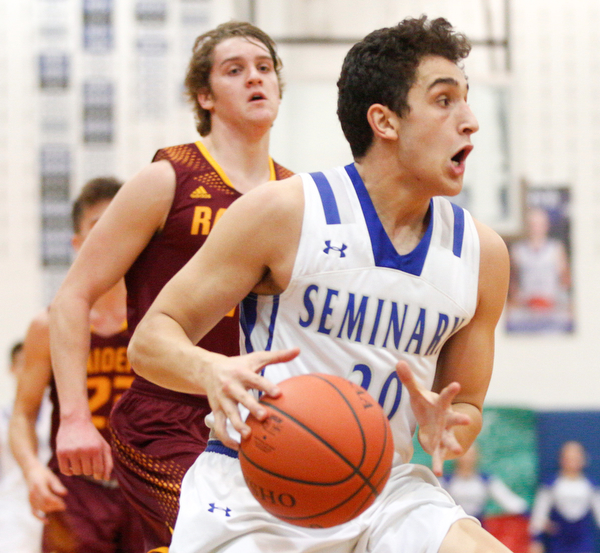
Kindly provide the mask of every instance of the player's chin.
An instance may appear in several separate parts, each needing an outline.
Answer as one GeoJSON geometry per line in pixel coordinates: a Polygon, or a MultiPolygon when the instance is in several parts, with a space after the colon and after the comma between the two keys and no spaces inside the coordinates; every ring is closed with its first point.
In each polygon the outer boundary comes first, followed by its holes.
{"type": "Polygon", "coordinates": [[[453,176],[452,178],[446,179],[443,195],[445,196],[452,197],[456,196],[462,191],[463,187],[463,175],[459,176],[453,176]]]}
{"type": "Polygon", "coordinates": [[[251,106],[250,112],[247,117],[256,123],[262,123],[266,125],[272,125],[276,118],[278,113],[278,107],[266,102],[260,105],[251,106]]]}

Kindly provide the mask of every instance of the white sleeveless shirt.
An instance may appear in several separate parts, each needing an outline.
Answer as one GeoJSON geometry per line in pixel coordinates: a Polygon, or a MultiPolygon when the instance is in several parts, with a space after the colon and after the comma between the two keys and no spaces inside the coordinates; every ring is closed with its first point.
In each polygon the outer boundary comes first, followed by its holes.
{"type": "MultiPolygon", "coordinates": [[[[383,407],[391,423],[396,448],[402,462],[408,462],[412,456],[412,438],[416,425],[408,395],[404,393],[395,369],[398,359],[406,360],[419,382],[429,390],[434,380],[438,355],[447,339],[470,321],[476,309],[479,268],[479,238],[470,214],[441,197],[431,199],[428,228],[414,251],[404,255],[398,254],[383,227],[356,167],[352,164],[320,173],[302,174],[305,202],[301,237],[290,283],[284,292],[276,296],[249,295],[243,302],[240,319],[242,352],[300,347],[301,354],[289,363],[267,366],[263,376],[276,383],[289,377],[310,372],[330,373],[350,379],[363,386],[383,407]]],[[[328,405],[323,405],[323,417],[327,416],[328,405]]]]}

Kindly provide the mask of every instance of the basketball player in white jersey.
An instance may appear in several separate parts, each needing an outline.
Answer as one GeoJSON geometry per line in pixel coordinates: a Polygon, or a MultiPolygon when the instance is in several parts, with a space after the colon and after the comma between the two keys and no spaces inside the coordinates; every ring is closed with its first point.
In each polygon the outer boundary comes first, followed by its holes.
{"type": "Polygon", "coordinates": [[[434,472],[440,475],[444,459],[458,456],[472,444],[482,425],[482,406],[492,371],[495,329],[507,294],[509,267],[507,249],[498,235],[443,198],[461,191],[465,164],[478,123],[467,103],[468,83],[459,63],[470,52],[469,42],[442,19],[430,21],[424,17],[374,32],[353,47],[346,57],[339,82],[338,115],[356,161],[348,166],[261,186],[234,203],[215,227],[201,251],[165,287],[137,329],[130,347],[131,361],[145,377],[167,388],[208,395],[212,411],[212,441],[185,476],[171,553],[296,551],[300,552],[504,552],[509,551],[456,505],[428,468],[411,464],[413,433],[418,423],[420,442],[432,458],[434,472]],[[261,420],[266,416],[253,391],[278,396],[278,381],[307,372],[330,372],[358,381],[383,405],[392,426],[396,453],[392,475],[376,503],[352,521],[329,529],[302,528],[284,523],[265,512],[246,487],[237,461],[238,433],[246,437],[250,432],[241,413],[247,409],[261,420]],[[193,346],[230,309],[242,301],[243,356],[229,358],[193,346]]]}

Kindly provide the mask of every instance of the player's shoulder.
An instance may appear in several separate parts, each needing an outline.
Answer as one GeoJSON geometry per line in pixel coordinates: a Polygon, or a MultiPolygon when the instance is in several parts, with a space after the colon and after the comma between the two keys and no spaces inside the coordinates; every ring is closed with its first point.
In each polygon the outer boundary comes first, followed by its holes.
{"type": "Polygon", "coordinates": [[[508,264],[509,256],[508,247],[503,239],[494,229],[478,220],[473,218],[474,223],[479,237],[481,254],[481,262],[499,263],[503,265],[508,264]]]}
{"type": "Polygon", "coordinates": [[[30,322],[25,336],[24,345],[26,352],[26,360],[30,355],[36,358],[45,357],[49,358],[50,352],[50,329],[49,310],[45,308],[36,313],[30,322]]]}
{"type": "Polygon", "coordinates": [[[596,493],[600,492],[600,482],[598,478],[594,475],[590,475],[586,474],[585,479],[589,482],[590,486],[594,489],[596,493]]]}
{"type": "Polygon", "coordinates": [[[558,483],[560,476],[559,474],[546,474],[541,478],[540,485],[540,489],[544,489],[548,490],[554,488],[557,483],[558,483]]]}
{"type": "Polygon", "coordinates": [[[162,220],[169,211],[175,194],[176,182],[176,174],[171,164],[165,160],[160,160],[146,165],[124,183],[111,204],[115,209],[132,214],[139,213],[150,219],[162,220]],[[154,213],[155,217],[150,216],[154,213]]]}
{"type": "Polygon", "coordinates": [[[189,159],[190,155],[199,156],[203,156],[201,149],[203,144],[199,142],[193,142],[173,145],[164,147],[157,150],[152,160],[154,162],[164,159],[174,161],[189,159]]]}
{"type": "Polygon", "coordinates": [[[164,185],[175,184],[176,176],[175,170],[170,162],[166,159],[160,159],[149,164],[143,167],[131,180],[135,182],[139,180],[145,180],[152,185],[164,185]]]}
{"type": "Polygon", "coordinates": [[[36,313],[30,322],[29,327],[29,333],[33,332],[38,335],[41,334],[48,334],[50,325],[49,310],[48,308],[44,308],[36,313]]]}
{"type": "Polygon", "coordinates": [[[242,206],[257,213],[279,219],[302,208],[303,204],[303,190],[302,179],[300,175],[294,175],[282,180],[266,182],[246,193],[234,203],[242,206]]]}
{"type": "Polygon", "coordinates": [[[473,218],[479,238],[480,246],[479,281],[478,294],[480,306],[485,305],[481,312],[486,313],[496,322],[502,311],[508,290],[510,271],[510,262],[508,249],[504,241],[498,233],[490,227],[473,218]]]}

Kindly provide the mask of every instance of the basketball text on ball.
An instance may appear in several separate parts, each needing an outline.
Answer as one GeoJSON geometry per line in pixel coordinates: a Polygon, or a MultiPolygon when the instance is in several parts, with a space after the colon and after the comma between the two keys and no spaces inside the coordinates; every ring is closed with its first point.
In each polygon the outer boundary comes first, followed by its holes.
{"type": "Polygon", "coordinates": [[[273,490],[266,490],[259,485],[255,484],[251,480],[247,480],[247,484],[250,490],[255,497],[263,502],[269,503],[273,505],[280,505],[285,507],[292,508],[295,506],[296,502],[295,498],[289,494],[285,493],[278,493],[273,490]]]}
{"type": "Polygon", "coordinates": [[[364,408],[367,409],[372,407],[375,405],[379,405],[374,402],[374,401],[371,395],[365,390],[361,388],[362,389],[356,390],[357,396],[362,403],[364,408]]]}
{"type": "Polygon", "coordinates": [[[292,524],[311,527],[328,527],[341,524],[357,516],[371,505],[383,488],[390,473],[393,454],[393,440],[388,420],[379,404],[363,388],[344,378],[320,373],[312,373],[291,378],[279,383],[281,394],[278,398],[263,397],[261,401],[269,415],[262,422],[249,415],[247,422],[252,430],[251,435],[242,441],[240,448],[240,461],[243,474],[249,489],[258,502],[270,513],[292,524]]]}

